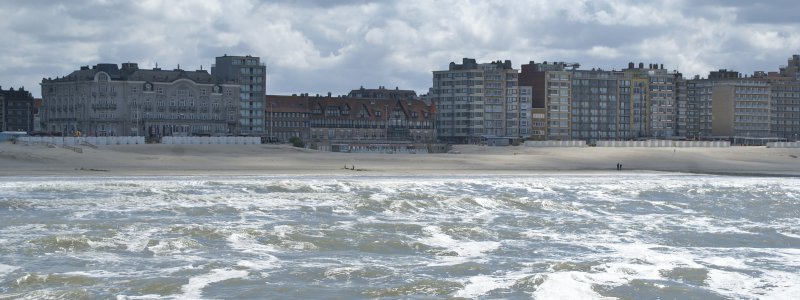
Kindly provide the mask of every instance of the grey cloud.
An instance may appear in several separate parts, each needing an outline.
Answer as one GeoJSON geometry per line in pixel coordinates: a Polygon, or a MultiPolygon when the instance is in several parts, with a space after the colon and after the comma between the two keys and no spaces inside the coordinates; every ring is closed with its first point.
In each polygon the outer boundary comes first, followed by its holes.
{"type": "Polygon", "coordinates": [[[549,1],[505,2],[477,1],[375,1],[359,0],[339,1],[307,0],[190,2],[170,1],[168,6],[218,4],[222,10],[200,9],[192,15],[174,16],[174,12],[143,8],[141,3],[125,1],[87,2],[58,2],[34,0],[17,3],[0,2],[0,10],[16,12],[0,21],[0,34],[11,38],[16,47],[4,47],[0,53],[0,85],[39,86],[32,78],[63,76],[83,64],[138,62],[144,67],[151,67],[156,63],[169,69],[179,64],[185,69],[208,68],[217,55],[249,54],[261,57],[268,65],[268,93],[344,93],[356,87],[395,86],[426,92],[431,83],[430,72],[467,56],[482,60],[511,59],[516,66],[529,60],[576,61],[585,67],[622,68],[630,61],[657,62],[672,67],[681,63],[681,69],[706,75],[709,68],[734,68],[742,72],[776,69],[794,49],[775,54],[758,47],[743,30],[758,24],[759,30],[776,31],[779,39],[790,40],[800,27],[791,15],[800,8],[800,3],[787,0],[764,2],[708,0],[656,3],[644,1],[607,0],[578,3],[549,1]],[[607,48],[611,55],[591,55],[594,46],[607,48]],[[624,18],[629,13],[636,13],[635,19],[624,18]]]}

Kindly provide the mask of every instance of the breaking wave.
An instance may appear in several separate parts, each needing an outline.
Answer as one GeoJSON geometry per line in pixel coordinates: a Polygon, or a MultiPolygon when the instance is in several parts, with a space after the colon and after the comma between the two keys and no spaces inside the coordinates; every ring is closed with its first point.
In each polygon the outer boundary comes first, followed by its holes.
{"type": "Polygon", "coordinates": [[[83,178],[25,177],[0,182],[0,298],[106,298],[129,299],[183,298],[345,298],[538,298],[787,298],[800,293],[800,230],[800,180],[791,178],[756,178],[673,174],[653,175],[614,174],[609,176],[577,175],[463,177],[455,176],[418,176],[328,177],[302,176],[228,177],[224,176],[83,178]]]}

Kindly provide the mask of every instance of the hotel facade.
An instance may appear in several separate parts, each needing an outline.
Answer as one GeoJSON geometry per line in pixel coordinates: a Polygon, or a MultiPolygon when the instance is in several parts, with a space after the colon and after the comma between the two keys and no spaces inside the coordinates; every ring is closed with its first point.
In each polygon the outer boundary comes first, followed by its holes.
{"type": "Polygon", "coordinates": [[[296,136],[320,149],[338,151],[342,149],[367,149],[407,147],[413,145],[423,145],[436,143],[437,139],[435,124],[436,107],[425,104],[422,100],[393,97],[388,94],[373,97],[325,96],[304,94],[287,96],[267,95],[266,101],[270,110],[267,110],[269,127],[277,141],[286,142],[289,138],[296,136]]]}
{"type": "Polygon", "coordinates": [[[111,136],[143,136],[150,137],[204,135],[211,136],[236,135],[240,132],[239,103],[240,85],[223,81],[213,77],[205,70],[188,71],[180,69],[164,70],[159,68],[140,69],[136,63],[122,63],[121,68],[114,64],[101,64],[91,67],[85,66],[63,77],[43,79],[41,84],[43,104],[40,114],[43,126],[43,131],[68,135],[111,136]]]}

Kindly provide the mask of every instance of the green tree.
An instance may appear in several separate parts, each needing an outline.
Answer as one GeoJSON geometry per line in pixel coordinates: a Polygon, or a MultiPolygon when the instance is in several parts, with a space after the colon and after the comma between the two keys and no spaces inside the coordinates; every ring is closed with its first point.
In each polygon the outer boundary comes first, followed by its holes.
{"type": "Polygon", "coordinates": [[[289,140],[290,143],[295,147],[304,148],[305,146],[304,142],[298,137],[291,137],[289,140]]]}

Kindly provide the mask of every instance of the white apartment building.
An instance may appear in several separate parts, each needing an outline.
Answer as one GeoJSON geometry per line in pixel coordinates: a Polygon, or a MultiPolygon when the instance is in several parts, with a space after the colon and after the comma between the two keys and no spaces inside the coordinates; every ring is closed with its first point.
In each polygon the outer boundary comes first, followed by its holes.
{"type": "Polygon", "coordinates": [[[266,68],[265,64],[261,63],[259,57],[248,56],[231,56],[225,55],[221,57],[216,57],[216,62],[211,69],[211,75],[225,82],[236,82],[240,87],[238,110],[239,115],[238,122],[239,130],[238,135],[264,136],[268,135],[265,116],[266,78],[266,68]]]}
{"type": "Polygon", "coordinates": [[[518,81],[519,71],[511,67],[509,60],[478,64],[475,59],[464,58],[462,64],[450,63],[448,70],[433,71],[433,85],[429,96],[437,108],[437,134],[441,140],[453,143],[475,143],[488,139],[504,139],[511,140],[525,138],[530,135],[531,88],[527,87],[520,89],[518,81]]]}

